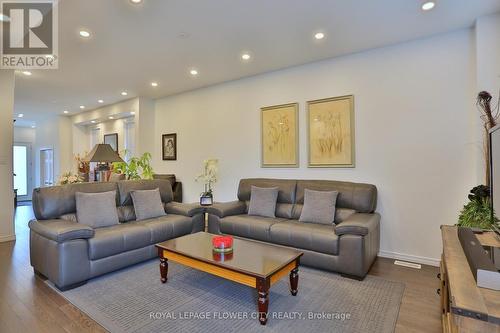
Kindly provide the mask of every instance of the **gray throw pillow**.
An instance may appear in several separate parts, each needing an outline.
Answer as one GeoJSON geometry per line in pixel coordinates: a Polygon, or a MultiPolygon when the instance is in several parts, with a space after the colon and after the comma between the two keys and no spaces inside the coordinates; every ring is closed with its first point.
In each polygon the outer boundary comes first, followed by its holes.
{"type": "Polygon", "coordinates": [[[277,187],[267,188],[262,188],[254,186],[251,186],[251,191],[250,202],[248,211],[248,215],[254,215],[266,217],[275,217],[275,212],[279,189],[277,187]]]}
{"type": "Polygon", "coordinates": [[[335,208],[338,192],[336,191],[317,191],[305,189],[304,194],[304,203],[299,220],[301,222],[307,222],[332,225],[335,218],[335,208]]]}
{"type": "Polygon", "coordinates": [[[119,224],[119,222],[116,205],[116,191],[108,191],[110,192],[91,193],[75,192],[76,204],[76,210],[77,222],[83,224],[87,225],[93,228],[105,227],[119,224]]]}
{"type": "Polygon", "coordinates": [[[143,220],[147,219],[154,218],[166,215],[162,201],[160,193],[159,188],[151,190],[139,190],[131,191],[130,195],[131,195],[136,216],[136,220],[143,220]]]}

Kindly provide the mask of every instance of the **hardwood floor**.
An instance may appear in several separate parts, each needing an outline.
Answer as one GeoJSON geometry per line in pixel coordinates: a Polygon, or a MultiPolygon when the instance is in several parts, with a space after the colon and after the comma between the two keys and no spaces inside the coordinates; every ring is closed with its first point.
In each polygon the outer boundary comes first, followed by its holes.
{"type": "MultiPolygon", "coordinates": [[[[17,240],[13,242],[0,243],[0,333],[46,332],[50,333],[65,332],[107,332],[101,326],[68,302],[56,292],[46,285],[40,277],[34,275],[29,262],[29,230],[27,226],[29,220],[33,218],[31,206],[21,206],[16,209],[16,230],[17,240]]],[[[435,293],[440,284],[437,278],[438,268],[424,265],[421,270],[397,266],[393,265],[393,260],[382,258],[378,258],[369,274],[386,279],[403,282],[406,286],[395,332],[441,332],[439,296],[435,293]]]]}

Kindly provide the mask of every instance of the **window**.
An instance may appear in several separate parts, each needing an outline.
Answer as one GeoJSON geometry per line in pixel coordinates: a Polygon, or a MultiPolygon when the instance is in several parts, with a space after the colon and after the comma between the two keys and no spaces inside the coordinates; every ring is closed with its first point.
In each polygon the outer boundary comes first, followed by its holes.
{"type": "Polygon", "coordinates": [[[124,123],[124,145],[127,152],[127,153],[124,158],[127,162],[129,161],[132,156],[134,156],[135,152],[135,124],[133,121],[129,121],[124,123]]]}

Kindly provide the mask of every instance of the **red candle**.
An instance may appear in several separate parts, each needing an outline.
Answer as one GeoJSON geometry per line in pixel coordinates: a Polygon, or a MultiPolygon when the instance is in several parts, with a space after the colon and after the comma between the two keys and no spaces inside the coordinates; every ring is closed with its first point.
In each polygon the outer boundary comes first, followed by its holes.
{"type": "Polygon", "coordinates": [[[233,237],[231,236],[214,236],[212,239],[213,246],[216,248],[220,249],[224,249],[231,248],[233,243],[233,237]]]}

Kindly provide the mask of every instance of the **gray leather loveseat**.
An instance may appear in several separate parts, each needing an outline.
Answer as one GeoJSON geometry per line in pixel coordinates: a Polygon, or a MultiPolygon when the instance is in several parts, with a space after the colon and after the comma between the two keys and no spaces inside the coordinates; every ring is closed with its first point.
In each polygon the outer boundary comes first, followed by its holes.
{"type": "Polygon", "coordinates": [[[380,238],[380,215],[375,213],[377,198],[377,190],[374,185],[346,182],[318,180],[251,179],[242,179],[239,184],[238,193],[238,201],[216,204],[208,209],[209,215],[209,232],[228,234],[300,249],[304,254],[301,259],[301,264],[337,272],[345,276],[359,279],[364,278],[378,254],[380,238]],[[324,191],[338,191],[335,218],[335,224],[330,225],[298,222],[303,206],[305,189],[324,191]],[[252,185],[259,187],[279,187],[275,216],[276,218],[247,215],[252,185]]]}
{"type": "Polygon", "coordinates": [[[139,181],[128,181],[76,184],[35,189],[33,193],[33,207],[36,219],[29,222],[30,232],[30,259],[35,272],[45,276],[63,291],[85,283],[88,279],[158,256],[154,244],[187,234],[202,231],[204,227],[204,211],[196,204],[185,204],[174,202],[171,185],[168,180],[141,180],[139,181]],[[94,229],[86,225],[77,223],[75,192],[94,193],[112,191],[116,190],[116,207],[120,224],[94,229]],[[151,219],[135,221],[135,213],[130,193],[134,190],[149,190],[157,188],[160,190],[160,195],[167,215],[151,219]]]}

